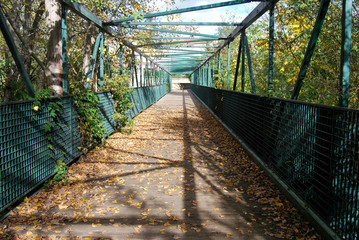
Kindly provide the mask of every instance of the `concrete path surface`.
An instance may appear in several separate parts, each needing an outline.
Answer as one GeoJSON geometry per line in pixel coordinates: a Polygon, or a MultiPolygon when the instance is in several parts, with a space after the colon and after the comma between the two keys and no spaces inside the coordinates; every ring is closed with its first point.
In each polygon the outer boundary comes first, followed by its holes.
{"type": "Polygon", "coordinates": [[[117,133],[111,136],[105,147],[96,149],[72,165],[69,170],[69,182],[61,186],[54,186],[47,191],[43,190],[21,204],[1,225],[2,239],[192,239],[320,239],[313,229],[279,192],[263,173],[247,156],[239,145],[195,98],[188,90],[176,90],[164,97],[157,103],[136,117],[133,134],[117,133]]]}

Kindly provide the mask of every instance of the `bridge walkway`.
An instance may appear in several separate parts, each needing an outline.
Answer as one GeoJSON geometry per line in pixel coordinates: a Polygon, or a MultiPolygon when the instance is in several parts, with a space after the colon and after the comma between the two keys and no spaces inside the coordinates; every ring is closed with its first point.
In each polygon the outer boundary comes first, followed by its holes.
{"type": "Polygon", "coordinates": [[[5,221],[7,237],[12,234],[20,239],[39,238],[55,239],[66,237],[72,239],[238,239],[320,239],[313,229],[250,159],[239,145],[195,98],[189,90],[175,90],[135,118],[134,131],[130,134],[114,133],[107,142],[105,147],[96,149],[70,167],[70,176],[69,183],[41,191],[15,209],[5,221]]]}

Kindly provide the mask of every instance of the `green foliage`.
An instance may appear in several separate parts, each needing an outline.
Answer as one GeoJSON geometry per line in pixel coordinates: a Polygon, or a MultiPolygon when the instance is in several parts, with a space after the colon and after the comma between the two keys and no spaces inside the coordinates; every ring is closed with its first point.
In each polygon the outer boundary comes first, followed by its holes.
{"type": "Polygon", "coordinates": [[[61,112],[62,106],[62,102],[58,99],[51,99],[50,95],[55,91],[51,89],[42,89],[42,90],[35,92],[35,96],[34,101],[32,105],[32,109],[36,112],[40,112],[43,110],[44,106],[47,106],[51,119],[52,120],[46,120],[46,122],[44,125],[44,129],[46,136],[47,142],[47,146],[50,151],[50,156],[54,161],[54,143],[53,136],[54,132],[53,131],[57,124],[57,122],[59,115],[60,110],[61,112]]]}
{"type": "Polygon", "coordinates": [[[34,99],[33,106],[33,110],[36,111],[37,111],[41,110],[41,106],[47,101],[51,98],[51,93],[52,93],[55,91],[51,89],[41,89],[40,91],[36,91],[35,94],[35,98],[32,99],[34,99]]]}
{"type": "Polygon", "coordinates": [[[121,128],[121,132],[125,133],[126,134],[131,134],[133,131],[135,120],[133,119],[127,119],[123,128],[121,128]]]}
{"type": "Polygon", "coordinates": [[[6,75],[6,70],[11,63],[11,61],[5,59],[1,59],[0,57],[0,93],[4,91],[3,90],[5,86],[5,82],[7,74],[6,75]]]}
{"type": "Polygon", "coordinates": [[[68,168],[68,167],[65,162],[61,159],[59,159],[56,164],[55,167],[55,171],[54,169],[55,175],[52,180],[53,180],[53,182],[57,184],[62,182],[66,183],[68,180],[66,176],[66,175],[68,168]]]}
{"type": "Polygon", "coordinates": [[[128,118],[125,114],[133,107],[133,103],[130,102],[130,97],[133,91],[129,86],[130,82],[130,76],[126,74],[120,74],[115,72],[112,78],[106,78],[104,85],[104,90],[111,91],[112,95],[115,105],[115,109],[114,120],[124,126],[128,125],[128,118]]]}
{"type": "Polygon", "coordinates": [[[99,104],[99,100],[95,93],[90,89],[86,89],[79,84],[71,85],[74,96],[74,102],[76,106],[77,111],[79,115],[80,125],[80,132],[82,136],[82,151],[86,152],[95,145],[99,143],[103,143],[104,139],[107,134],[105,129],[104,129],[100,113],[98,108],[99,104]]]}

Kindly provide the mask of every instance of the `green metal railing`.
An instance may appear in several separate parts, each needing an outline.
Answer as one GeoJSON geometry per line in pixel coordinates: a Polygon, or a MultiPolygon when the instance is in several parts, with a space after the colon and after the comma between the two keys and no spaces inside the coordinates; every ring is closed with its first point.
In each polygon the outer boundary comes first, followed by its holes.
{"type": "MultiPolygon", "coordinates": [[[[41,111],[33,111],[33,101],[26,101],[6,103],[0,103],[0,212],[4,212],[10,206],[40,185],[54,174],[54,163],[59,159],[63,159],[66,163],[70,163],[79,157],[81,153],[79,149],[81,141],[81,137],[78,129],[79,125],[78,116],[73,100],[72,96],[60,97],[63,106],[52,133],[53,143],[53,150],[49,151],[44,125],[48,122],[54,121],[47,109],[46,104],[43,106],[41,111]]],[[[135,88],[131,97],[134,107],[127,115],[132,118],[157,101],[167,93],[167,83],[162,85],[139,88],[135,88]]],[[[99,111],[102,117],[103,124],[108,134],[113,133],[120,126],[113,120],[114,108],[114,102],[110,92],[104,92],[96,94],[100,98],[99,111]]]]}
{"type": "Polygon", "coordinates": [[[244,93],[217,89],[196,85],[191,85],[191,89],[202,101],[225,125],[242,143],[267,173],[271,174],[289,195],[298,203],[303,203],[300,207],[308,214],[315,213],[310,216],[323,231],[325,236],[330,239],[334,239],[335,232],[340,238],[353,240],[359,238],[359,118],[358,110],[314,104],[244,93]]]}
{"type": "Polygon", "coordinates": [[[67,163],[80,156],[80,152],[78,148],[80,145],[80,135],[78,131],[79,124],[72,97],[62,97],[61,100],[63,107],[59,115],[58,123],[52,133],[54,151],[50,152],[44,127],[47,122],[53,122],[52,118],[45,105],[41,111],[33,111],[32,101],[5,103],[0,104],[0,176],[0,189],[1,193],[0,206],[1,211],[35,188],[53,174],[55,161],[50,156],[52,153],[55,160],[62,159],[67,163]]]}

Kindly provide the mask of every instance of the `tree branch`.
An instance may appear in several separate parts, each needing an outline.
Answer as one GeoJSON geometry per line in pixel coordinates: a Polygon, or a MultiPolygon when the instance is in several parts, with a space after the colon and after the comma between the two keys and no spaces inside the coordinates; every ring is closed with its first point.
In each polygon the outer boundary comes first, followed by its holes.
{"type": "Polygon", "coordinates": [[[13,22],[7,13],[8,12],[5,12],[2,6],[0,6],[6,17],[10,25],[18,38],[25,47],[27,52],[31,55],[30,56],[34,58],[34,59],[45,72],[46,66],[44,64],[34,53],[23,38],[16,28],[15,29],[14,24],[13,22]]]}

